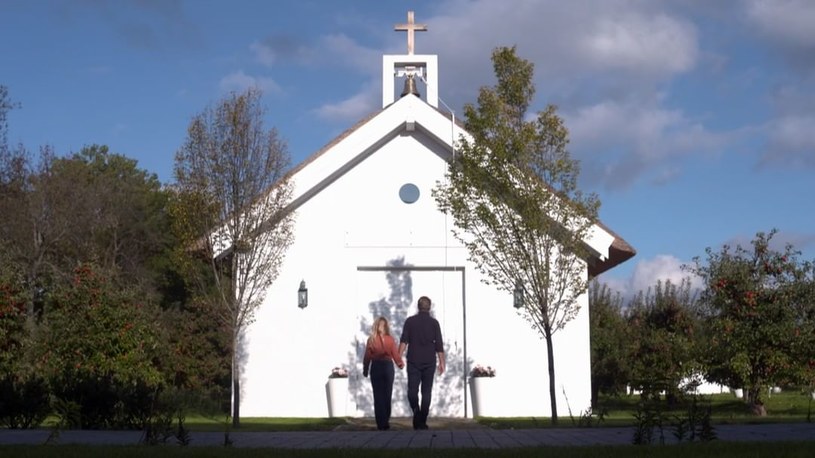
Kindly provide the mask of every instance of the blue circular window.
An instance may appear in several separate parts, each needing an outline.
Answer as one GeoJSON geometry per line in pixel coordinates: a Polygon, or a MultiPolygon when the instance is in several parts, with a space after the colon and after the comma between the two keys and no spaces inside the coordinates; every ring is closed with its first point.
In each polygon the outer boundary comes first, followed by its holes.
{"type": "Polygon", "coordinates": [[[417,186],[411,183],[407,183],[402,186],[399,191],[399,196],[402,201],[408,204],[416,202],[420,196],[420,192],[417,186]]]}

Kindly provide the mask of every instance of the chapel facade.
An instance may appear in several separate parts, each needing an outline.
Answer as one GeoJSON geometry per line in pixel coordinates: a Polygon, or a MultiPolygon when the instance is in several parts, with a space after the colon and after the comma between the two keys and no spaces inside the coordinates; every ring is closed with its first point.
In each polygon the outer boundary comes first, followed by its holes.
{"type": "MultiPolygon", "coordinates": [[[[432,313],[442,326],[448,370],[434,382],[431,417],[473,417],[473,404],[469,372],[476,363],[496,368],[490,402],[481,404],[481,416],[550,416],[545,340],[514,309],[512,295],[487,284],[451,231],[454,222],[438,209],[430,191],[443,179],[454,153],[455,140],[467,132],[439,107],[439,67],[437,55],[414,54],[414,32],[428,29],[408,15],[408,22],[395,27],[408,33],[407,54],[382,56],[382,109],[359,122],[294,169],[290,175],[294,188],[291,208],[295,216],[295,237],[279,274],[243,338],[241,412],[244,417],[374,416],[370,381],[362,376],[362,360],[367,337],[376,316],[388,318],[397,342],[405,319],[416,312],[417,298],[428,295],[433,302],[432,313]],[[334,367],[344,367],[349,375],[338,391],[328,377],[334,367]],[[307,304],[298,304],[298,288],[307,288],[307,304]]],[[[555,360],[559,411],[581,412],[589,407],[591,392],[588,299],[585,294],[579,298],[580,313],[554,337],[555,360]]],[[[586,260],[585,276],[595,276],[635,255],[633,248],[599,221],[587,242],[597,256],[586,260]]],[[[397,369],[393,398],[393,416],[408,416],[406,373],[397,369]]]]}

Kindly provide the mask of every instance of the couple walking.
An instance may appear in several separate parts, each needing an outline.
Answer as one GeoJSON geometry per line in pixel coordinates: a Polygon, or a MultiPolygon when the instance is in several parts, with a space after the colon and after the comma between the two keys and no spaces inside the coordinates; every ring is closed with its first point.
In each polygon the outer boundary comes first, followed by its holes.
{"type": "Polygon", "coordinates": [[[382,316],[375,320],[372,331],[367,343],[363,363],[363,374],[366,378],[370,372],[374,398],[374,406],[377,429],[388,430],[391,411],[392,392],[394,377],[394,362],[401,369],[405,366],[402,356],[407,348],[408,400],[413,413],[413,429],[427,429],[427,419],[429,411],[433,381],[438,357],[438,375],[445,371],[445,360],[442,337],[439,322],[430,315],[431,300],[423,295],[418,301],[418,312],[405,321],[398,350],[394,338],[390,335],[389,322],[382,316]],[[421,387],[421,404],[418,398],[421,387]]]}

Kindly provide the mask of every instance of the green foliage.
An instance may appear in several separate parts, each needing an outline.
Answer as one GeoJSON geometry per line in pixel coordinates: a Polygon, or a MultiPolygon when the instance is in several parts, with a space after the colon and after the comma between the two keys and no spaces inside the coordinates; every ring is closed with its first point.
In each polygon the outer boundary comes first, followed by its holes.
{"type": "Polygon", "coordinates": [[[674,436],[679,442],[688,441],[708,442],[716,439],[715,429],[711,422],[711,415],[712,409],[710,400],[702,396],[692,395],[686,410],[681,414],[671,415],[659,401],[642,397],[633,416],[635,420],[635,429],[632,441],[634,445],[664,444],[666,430],[672,430],[674,436]]]}
{"type": "Polygon", "coordinates": [[[43,148],[35,159],[22,150],[10,153],[0,165],[0,176],[5,177],[0,184],[7,192],[0,193],[0,211],[5,217],[0,222],[0,230],[9,264],[22,275],[20,282],[28,292],[29,315],[40,314],[46,296],[60,285],[70,281],[73,269],[79,264],[92,262],[104,270],[111,279],[123,287],[137,288],[143,297],[155,300],[167,274],[170,248],[174,243],[165,209],[167,197],[155,176],[137,168],[136,161],[108,151],[108,147],[93,145],[67,157],[59,157],[48,148],[43,148]]]}
{"type": "Polygon", "coordinates": [[[21,289],[16,275],[0,266],[0,425],[12,428],[27,428],[36,427],[44,419],[48,412],[48,387],[46,381],[36,373],[27,360],[31,344],[28,331],[28,323],[26,309],[26,292],[21,289]]]}
{"type": "Polygon", "coordinates": [[[59,439],[62,430],[69,428],[75,428],[80,427],[82,422],[81,415],[81,406],[75,402],[58,398],[52,395],[49,400],[52,412],[56,416],[56,420],[52,425],[50,429],[49,435],[46,439],[45,444],[57,443],[59,439]]]}
{"type": "Polygon", "coordinates": [[[753,241],[751,251],[738,245],[734,250],[725,245],[718,253],[708,248],[706,261],[696,258],[692,271],[704,279],[705,287],[702,297],[708,336],[707,364],[711,379],[733,387],[745,387],[748,401],[760,415],[764,413],[764,395],[769,387],[786,382],[811,380],[815,357],[812,346],[813,322],[812,304],[815,300],[812,290],[813,264],[799,261],[796,253],[789,244],[782,252],[771,249],[770,243],[775,231],[768,234],[758,233],[753,241]]]}
{"type": "Polygon", "coordinates": [[[145,293],[153,293],[163,272],[157,267],[173,242],[168,219],[164,210],[167,204],[167,194],[163,192],[156,176],[137,168],[136,161],[110,152],[106,146],[91,145],[65,159],[56,159],[51,163],[47,180],[39,182],[45,186],[55,186],[63,192],[61,204],[71,211],[62,223],[69,224],[70,231],[65,233],[59,241],[59,253],[66,263],[73,266],[78,262],[92,262],[104,269],[120,283],[131,286],[136,281],[146,283],[145,293]],[[73,185],[74,189],[68,189],[68,183],[73,185]]]}
{"type": "MultiPolygon", "coordinates": [[[[27,316],[25,291],[21,289],[19,280],[11,273],[0,267],[0,373],[5,374],[15,372],[21,356],[25,352],[24,345],[27,334],[26,325],[27,316]]],[[[4,261],[0,255],[0,262],[4,261]]]]}
{"type": "Polygon", "coordinates": [[[137,427],[151,417],[157,388],[167,383],[223,398],[221,387],[228,385],[228,346],[219,335],[218,318],[209,310],[202,312],[191,296],[182,265],[171,255],[177,243],[168,210],[169,191],[163,190],[156,176],[138,168],[135,160],[110,152],[106,146],[92,145],[72,154],[60,156],[46,146],[32,156],[22,145],[9,149],[5,139],[7,113],[18,105],[11,102],[5,87],[0,86],[0,239],[0,384],[4,398],[0,400],[0,416],[6,424],[34,424],[47,407],[50,391],[67,396],[85,415],[77,422],[98,427],[114,424],[137,427]],[[78,287],[75,267],[91,265],[94,275],[105,280],[96,292],[78,287]],[[133,325],[119,336],[111,331],[129,323],[133,325]],[[17,411],[27,411],[31,419],[21,419],[17,411]],[[63,387],[61,380],[70,380],[73,386],[63,387]]]}
{"type": "Polygon", "coordinates": [[[692,395],[684,416],[680,415],[675,415],[673,424],[674,428],[674,435],[679,442],[686,441],[692,442],[696,441],[707,442],[717,439],[715,429],[712,424],[712,405],[710,399],[706,397],[697,395],[692,395]]]}
{"type": "Polygon", "coordinates": [[[665,391],[670,402],[681,395],[681,384],[684,378],[692,377],[699,369],[696,340],[699,325],[695,315],[695,298],[691,291],[690,282],[686,279],[679,285],[660,281],[646,292],[640,292],[629,305],[626,312],[631,368],[631,385],[641,390],[644,397],[658,397],[660,392],[665,391]]]}
{"type": "Polygon", "coordinates": [[[158,366],[159,342],[155,322],[155,311],[126,292],[114,287],[109,279],[91,265],[82,265],[75,270],[75,275],[71,284],[55,292],[46,314],[47,320],[39,350],[39,362],[57,397],[64,400],[74,402],[80,406],[82,428],[112,427],[140,427],[150,415],[150,408],[155,397],[166,384],[158,366]]]}
{"type": "Polygon", "coordinates": [[[623,393],[630,378],[629,336],[627,330],[627,323],[623,316],[622,299],[618,293],[612,293],[611,289],[595,280],[591,284],[589,290],[592,396],[592,406],[597,409],[599,394],[614,395],[623,393]]]}
{"type": "Polygon", "coordinates": [[[216,399],[228,397],[228,393],[222,393],[223,389],[229,386],[230,343],[229,338],[230,334],[219,319],[217,311],[213,309],[211,302],[190,298],[183,306],[166,310],[161,315],[161,329],[172,330],[162,337],[165,354],[162,358],[162,369],[173,386],[186,390],[190,390],[205,396],[211,396],[216,399]]]}
{"type": "Polygon", "coordinates": [[[445,182],[438,185],[433,194],[441,210],[453,217],[455,236],[466,246],[471,259],[490,282],[511,293],[519,284],[525,292],[524,315],[547,341],[550,388],[554,422],[557,418],[552,334],[566,325],[579,311],[577,300],[587,289],[584,260],[588,257],[583,240],[594,222],[599,203],[595,195],[584,196],[577,187],[579,163],[571,158],[567,149],[568,131],[553,106],[548,107],[530,121],[525,115],[534,94],[533,65],[515,54],[515,48],[498,48],[491,54],[497,82],[496,87],[480,89],[477,106],[465,105],[465,128],[472,137],[459,137],[454,158],[450,163],[445,182]]]}
{"type": "Polygon", "coordinates": [[[652,400],[644,399],[637,405],[637,409],[633,416],[635,420],[635,428],[632,440],[633,445],[648,445],[656,443],[665,444],[665,429],[667,425],[667,418],[660,403],[652,400]]]}
{"type": "Polygon", "coordinates": [[[251,89],[243,93],[231,94],[214,107],[208,108],[194,117],[188,128],[185,144],[176,152],[174,170],[177,186],[170,210],[173,217],[173,226],[182,243],[176,258],[189,284],[194,286],[197,300],[210,302],[224,331],[228,333],[232,365],[233,421],[236,427],[239,422],[240,390],[239,385],[241,368],[237,363],[237,345],[244,328],[253,321],[255,312],[278,273],[288,248],[293,240],[293,217],[287,210],[293,189],[285,176],[290,160],[286,145],[274,129],[264,130],[260,91],[251,89]]]}

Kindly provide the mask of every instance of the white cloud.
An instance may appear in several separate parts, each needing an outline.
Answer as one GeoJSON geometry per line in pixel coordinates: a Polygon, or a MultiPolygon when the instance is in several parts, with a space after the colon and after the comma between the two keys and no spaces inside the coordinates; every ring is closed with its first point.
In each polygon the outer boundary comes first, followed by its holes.
{"type": "Polygon", "coordinates": [[[652,73],[659,75],[668,75],[689,71],[698,60],[698,48],[695,28],[691,24],[663,13],[649,14],[642,12],[631,12],[600,17],[595,19],[589,33],[575,42],[584,53],[588,61],[603,69],[620,69],[627,72],[652,73]]]}
{"type": "MultiPolygon", "coordinates": [[[[450,106],[459,107],[472,100],[479,87],[492,82],[490,54],[494,47],[517,45],[521,56],[536,64],[536,83],[540,94],[545,89],[565,95],[584,92],[583,84],[596,84],[600,81],[614,81],[614,92],[652,92],[654,85],[694,68],[700,56],[696,27],[689,20],[655,4],[628,0],[587,0],[578,2],[514,0],[510,8],[503,2],[484,0],[447,0],[438,3],[432,15],[417,18],[418,22],[428,24],[429,32],[416,34],[416,52],[438,54],[440,61],[440,95],[450,106]]],[[[378,87],[383,48],[379,46],[366,47],[344,33],[322,36],[313,50],[317,57],[311,60],[327,67],[352,69],[358,74],[366,75],[378,87]]],[[[380,34],[387,43],[384,47],[385,54],[405,53],[405,36],[385,30],[380,34]]],[[[258,49],[258,59],[269,63],[275,58],[270,51],[258,49]]]]}
{"type": "Polygon", "coordinates": [[[750,0],[747,5],[747,13],[749,20],[770,38],[781,44],[801,48],[815,48],[815,3],[811,0],[750,0]]]}
{"type": "Polygon", "coordinates": [[[679,285],[685,279],[690,279],[692,289],[702,288],[701,278],[683,270],[682,266],[686,263],[672,255],[662,254],[649,259],[640,260],[636,265],[630,277],[625,279],[604,276],[601,281],[605,283],[614,290],[619,292],[625,300],[631,299],[640,291],[644,292],[656,285],[658,281],[664,282],[669,281],[675,285],[679,285]]]}
{"type": "Polygon", "coordinates": [[[315,54],[316,50],[310,47],[302,41],[301,37],[293,35],[274,35],[268,37],[261,41],[257,41],[250,44],[249,48],[254,55],[255,61],[267,67],[271,67],[280,62],[287,61],[285,62],[293,61],[299,63],[310,63],[315,54]]]}
{"type": "Polygon", "coordinates": [[[793,115],[783,116],[772,121],[768,126],[769,143],[761,161],[761,165],[778,165],[794,167],[815,167],[815,114],[793,115]]]}
{"type": "Polygon", "coordinates": [[[653,286],[659,281],[669,281],[674,284],[678,285],[686,278],[691,278],[692,285],[697,287],[701,285],[700,279],[682,270],[683,261],[671,255],[658,255],[649,260],[643,260],[637,263],[629,283],[633,292],[644,291],[653,286]]]}
{"type": "Polygon", "coordinates": [[[268,94],[278,94],[282,93],[282,89],[273,79],[266,77],[257,77],[246,74],[243,70],[239,70],[223,77],[218,84],[221,90],[226,92],[233,91],[240,92],[252,87],[257,88],[268,94]]]}
{"type": "Polygon", "coordinates": [[[322,119],[333,122],[342,122],[346,123],[361,119],[375,110],[379,101],[373,94],[371,90],[364,90],[340,102],[326,104],[314,110],[317,116],[322,119]]]}
{"type": "Polygon", "coordinates": [[[277,55],[271,47],[259,42],[255,42],[250,45],[250,49],[255,55],[255,59],[264,66],[271,67],[274,63],[277,57],[277,55]]]}
{"type": "Polygon", "coordinates": [[[378,73],[381,67],[382,55],[381,49],[374,49],[360,45],[351,38],[344,34],[333,34],[320,37],[318,48],[325,62],[333,66],[340,66],[343,68],[350,69],[359,74],[373,74],[377,80],[381,77],[378,73]]]}
{"type": "MultiPolygon", "coordinates": [[[[815,245],[815,233],[811,232],[807,233],[803,232],[789,231],[779,229],[770,241],[769,248],[779,252],[783,252],[788,244],[792,246],[795,251],[800,251],[804,253],[810,252],[815,245]]],[[[724,242],[722,245],[728,245],[733,252],[739,246],[747,252],[752,252],[753,248],[752,241],[756,239],[756,233],[747,235],[743,234],[735,235],[724,242]]],[[[766,228],[761,228],[760,231],[766,234],[772,229],[768,227],[766,228]]],[[[809,259],[809,257],[805,254],[802,259],[809,259]]],[[[722,247],[715,247],[716,251],[722,247]]]]}
{"type": "Polygon", "coordinates": [[[592,180],[600,182],[610,188],[626,187],[644,175],[650,173],[652,182],[663,184],[682,173],[676,162],[688,155],[706,155],[720,150],[736,135],[711,132],[701,122],[687,117],[681,110],[664,108],[658,96],[650,100],[635,99],[623,101],[606,100],[563,113],[571,135],[573,153],[580,158],[591,158],[591,161],[583,160],[585,171],[592,180]]]}
{"type": "Polygon", "coordinates": [[[659,81],[692,68],[699,57],[699,46],[695,26],[689,21],[653,3],[624,0],[594,0],[575,2],[529,0],[512,2],[510,9],[505,3],[486,0],[472,1],[449,1],[442,4],[437,15],[426,19],[430,33],[420,38],[431,44],[425,46],[441,56],[445,65],[443,69],[457,84],[463,84],[471,93],[486,81],[484,75],[491,76],[489,54],[495,46],[518,46],[519,54],[537,64],[538,86],[567,84],[585,78],[596,79],[599,71],[604,77],[629,81],[628,88],[637,89],[643,80],[659,81]]]}

